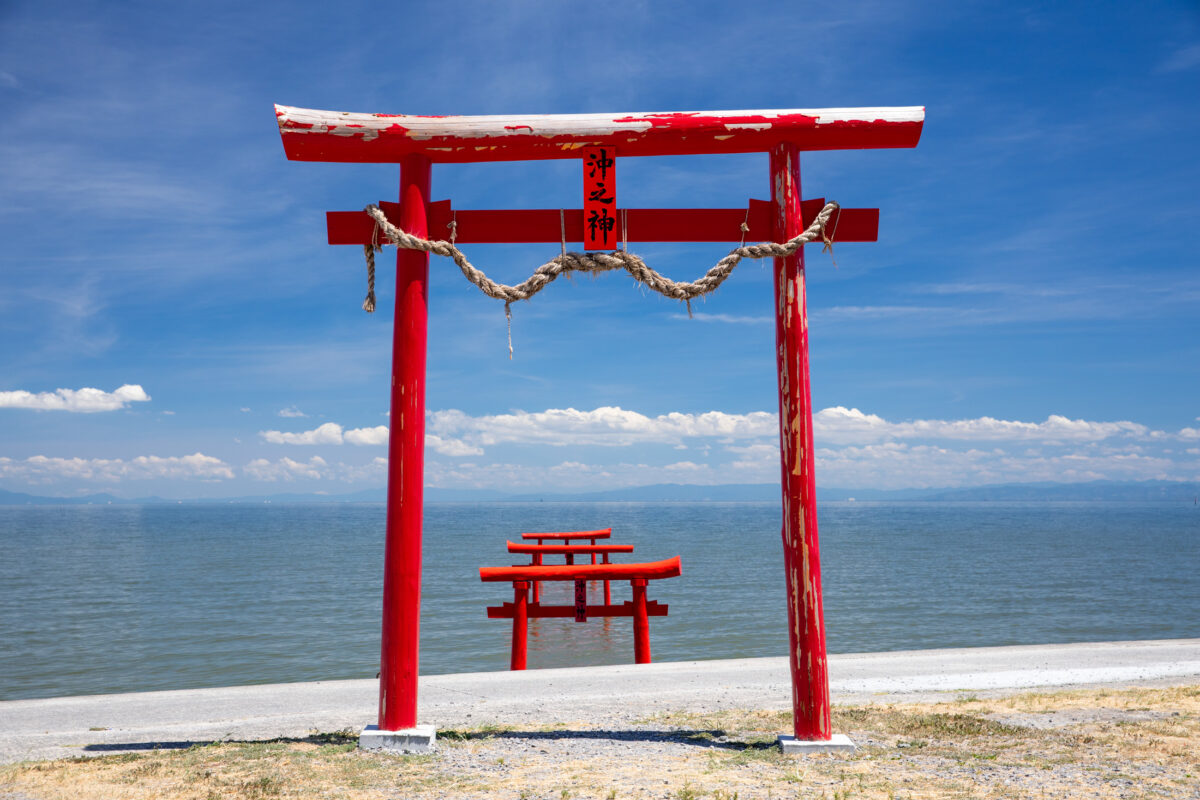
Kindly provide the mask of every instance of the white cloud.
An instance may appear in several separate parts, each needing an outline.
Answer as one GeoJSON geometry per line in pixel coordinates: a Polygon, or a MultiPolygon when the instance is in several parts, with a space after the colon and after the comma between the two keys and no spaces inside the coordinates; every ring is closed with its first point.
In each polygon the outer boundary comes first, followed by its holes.
{"type": "MultiPolygon", "coordinates": [[[[277,412],[277,416],[285,418],[301,418],[309,416],[294,406],[291,407],[285,408],[277,412]]],[[[249,409],[243,409],[244,411],[249,409]]]]}
{"type": "Polygon", "coordinates": [[[266,459],[256,459],[246,464],[242,471],[245,476],[255,480],[272,482],[281,481],[292,481],[298,479],[321,479],[328,474],[328,464],[320,456],[314,456],[304,463],[285,457],[273,462],[266,459]]]}
{"type": "Polygon", "coordinates": [[[340,425],[330,422],[323,424],[312,430],[296,433],[283,432],[274,430],[260,431],[259,436],[269,443],[276,444],[307,445],[341,445],[343,440],[343,431],[340,425]]]}
{"type": "Polygon", "coordinates": [[[755,325],[764,324],[774,324],[774,318],[770,316],[745,316],[716,313],[695,312],[690,316],[685,313],[676,313],[668,315],[673,319],[680,319],[704,322],[717,322],[731,324],[755,325]]]}
{"type": "MultiPolygon", "coordinates": [[[[429,413],[430,446],[445,447],[450,440],[458,440],[466,449],[505,443],[541,444],[555,446],[625,446],[647,443],[664,443],[678,447],[688,438],[717,438],[728,443],[778,437],[777,415],[769,411],[732,414],[716,411],[695,414],[675,412],[652,417],[617,407],[602,407],[589,411],[571,408],[473,417],[455,409],[429,413]]],[[[1170,436],[1131,421],[1090,421],[1051,414],[1041,423],[983,417],[957,420],[914,420],[895,422],[852,408],[837,406],[824,409],[813,415],[817,443],[860,443],[906,439],[937,439],[971,441],[1089,442],[1115,438],[1148,440],[1170,436]]],[[[1179,438],[1200,438],[1200,429],[1184,428],[1179,438]]]]}
{"type": "MultiPolygon", "coordinates": [[[[983,417],[954,420],[925,419],[895,422],[859,410],[836,406],[815,414],[817,476],[822,486],[896,488],[945,487],[1007,482],[1170,479],[1195,480],[1200,474],[1196,448],[1184,453],[1168,449],[1172,442],[1200,440],[1200,428],[1186,428],[1174,435],[1131,421],[1093,421],[1052,414],[1039,423],[983,417]]],[[[511,442],[554,447],[592,445],[638,447],[638,459],[668,459],[680,440],[701,439],[690,444],[693,460],[668,463],[615,463],[597,454],[589,464],[568,460],[551,467],[536,464],[536,447],[519,463],[489,463],[466,459],[458,464],[429,461],[427,476],[431,485],[547,490],[601,489],[650,483],[765,483],[779,480],[778,427],[775,414],[766,412],[645,415],[608,407],[587,411],[564,409],[473,417],[455,410],[430,413],[427,446],[437,453],[460,457],[481,455],[485,446],[511,442]]]]}
{"type": "Polygon", "coordinates": [[[351,429],[344,432],[344,441],[349,444],[363,446],[384,445],[388,442],[389,430],[387,426],[373,426],[375,427],[351,429]]]}
{"type": "Polygon", "coordinates": [[[139,456],[132,459],[66,458],[37,455],[22,460],[0,457],[0,476],[35,484],[71,479],[114,483],[124,480],[181,479],[221,480],[234,478],[233,469],[219,459],[198,452],[193,454],[175,457],[139,456]]]}
{"type": "Polygon", "coordinates": [[[388,426],[378,426],[345,430],[337,423],[329,422],[321,425],[314,429],[295,433],[275,430],[260,431],[259,436],[264,440],[273,444],[306,445],[340,445],[344,443],[363,446],[379,445],[386,444],[388,439],[388,426]]]}
{"type": "MultiPolygon", "coordinates": [[[[697,414],[673,413],[652,417],[615,407],[602,407],[588,412],[571,408],[473,417],[454,409],[429,413],[427,421],[426,445],[441,454],[454,456],[483,455],[483,447],[503,443],[524,443],[557,446],[599,445],[606,446],[625,446],[640,443],[667,443],[678,446],[685,437],[720,437],[731,439],[777,436],[778,430],[774,414],[766,412],[735,414],[713,411],[697,414]]],[[[387,444],[389,427],[381,426],[344,430],[339,424],[330,422],[308,431],[293,433],[274,430],[260,431],[259,436],[268,443],[299,445],[338,445],[344,443],[367,446],[387,444]]]]}
{"type": "Polygon", "coordinates": [[[817,448],[817,473],[823,485],[835,486],[891,488],[950,487],[996,483],[1045,481],[1064,482],[1103,480],[1195,479],[1196,465],[1189,466],[1160,455],[1150,455],[1091,445],[1049,454],[1010,453],[1002,449],[966,449],[891,442],[837,449],[817,448]]]}
{"type": "Polygon", "coordinates": [[[51,392],[33,393],[22,390],[0,392],[0,408],[22,408],[43,411],[51,410],[88,413],[118,410],[133,402],[145,402],[151,399],[140,385],[124,384],[112,392],[106,392],[95,388],[87,387],[76,390],[61,388],[51,392]]]}
{"type": "Polygon", "coordinates": [[[348,483],[355,483],[365,481],[377,481],[386,475],[387,458],[377,457],[362,465],[350,465],[340,462],[333,464],[318,456],[314,456],[306,461],[300,461],[285,457],[272,461],[262,458],[252,460],[242,468],[243,475],[253,480],[269,482],[290,482],[298,480],[336,480],[348,483]]]}
{"type": "Polygon", "coordinates": [[[503,443],[522,443],[558,446],[626,446],[638,443],[666,443],[674,445],[689,437],[720,437],[740,439],[779,434],[775,414],[766,412],[735,414],[713,411],[697,414],[674,412],[653,417],[616,407],[601,407],[590,411],[571,408],[531,412],[518,411],[507,414],[473,417],[457,410],[436,411],[429,415],[428,429],[436,437],[460,439],[471,447],[488,446],[503,443]]]}
{"type": "Polygon", "coordinates": [[[375,457],[365,465],[349,465],[341,463],[337,464],[337,479],[350,483],[356,483],[364,481],[369,481],[376,483],[386,475],[388,460],[384,457],[375,457]]]}
{"type": "Polygon", "coordinates": [[[824,409],[814,415],[814,434],[818,443],[832,442],[845,443],[919,438],[982,441],[1097,441],[1118,436],[1144,438],[1164,435],[1141,424],[1126,421],[1106,422],[1074,420],[1058,415],[1051,415],[1043,422],[1031,422],[1000,420],[989,417],[959,420],[917,420],[902,422],[890,422],[877,415],[864,413],[857,409],[837,406],[824,409]]]}
{"type": "Polygon", "coordinates": [[[663,483],[714,484],[732,482],[731,476],[708,465],[686,461],[657,465],[643,463],[589,464],[577,461],[565,461],[547,466],[517,463],[492,463],[458,462],[450,463],[431,461],[426,464],[425,485],[436,487],[489,488],[517,492],[596,490],[663,483]]]}
{"type": "Polygon", "coordinates": [[[730,474],[736,476],[736,480],[732,478],[728,482],[747,483],[762,483],[779,481],[780,475],[779,447],[777,441],[770,444],[755,444],[742,447],[733,446],[725,447],[726,451],[734,455],[734,460],[727,465],[730,474]]]}
{"type": "Polygon", "coordinates": [[[458,439],[444,438],[428,433],[425,437],[425,444],[427,448],[431,448],[440,454],[455,457],[482,455],[484,451],[479,447],[470,445],[458,439]]]}

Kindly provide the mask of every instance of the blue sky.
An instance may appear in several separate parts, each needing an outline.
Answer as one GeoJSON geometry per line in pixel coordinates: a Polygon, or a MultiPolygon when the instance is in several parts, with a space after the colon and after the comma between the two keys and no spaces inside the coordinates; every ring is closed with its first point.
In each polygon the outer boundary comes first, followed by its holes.
{"type": "MultiPolygon", "coordinates": [[[[821,486],[897,488],[1043,480],[1200,479],[1200,155],[1200,11],[1194,3],[901,3],[444,2],[436,3],[38,3],[0,2],[0,239],[0,488],[46,494],[214,496],[291,491],[347,492],[384,484],[393,257],[381,258],[380,314],[363,314],[364,268],[358,248],[326,246],[323,214],[396,197],[395,166],[286,162],[271,104],[367,112],[489,114],[925,105],[927,125],[917,149],[812,153],[802,157],[803,194],[883,210],[879,243],[839,246],[836,268],[813,247],[808,256],[813,392],[821,486]]],[[[468,286],[448,260],[431,263],[427,485],[545,492],[654,483],[770,482],[778,478],[770,266],[748,261],[689,321],[684,309],[615,274],[560,282],[513,310],[514,361],[507,358],[503,306],[468,286]]],[[[737,207],[768,194],[766,155],[621,160],[620,205],[737,207]]],[[[576,162],[434,166],[433,195],[463,208],[579,207],[582,181],[576,162]]],[[[650,244],[633,248],[667,276],[693,280],[736,243],[711,245],[650,244]]],[[[471,246],[467,254],[498,280],[516,284],[556,246],[471,246]]]]}

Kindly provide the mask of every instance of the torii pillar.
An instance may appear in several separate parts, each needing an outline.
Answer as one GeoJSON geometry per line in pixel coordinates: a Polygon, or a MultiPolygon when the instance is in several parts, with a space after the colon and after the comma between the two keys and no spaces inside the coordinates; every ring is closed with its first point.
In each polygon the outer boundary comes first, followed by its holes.
{"type": "MultiPolygon", "coordinates": [[[[520,116],[433,117],[335,112],[275,106],[287,158],[305,161],[396,163],[401,167],[400,202],[378,204],[395,224],[418,237],[442,238],[451,219],[457,223],[457,243],[592,241],[597,231],[585,225],[584,210],[451,211],[449,201],[430,202],[430,164],[585,158],[588,149],[609,148],[608,157],[766,152],[770,158],[771,202],[751,200],[747,209],[622,209],[618,214],[614,194],[612,241],[737,241],[743,221],[749,225],[748,240],[786,241],[803,231],[825,202],[801,200],[799,153],[803,150],[860,149],[915,147],[925,120],[922,107],[520,116]]],[[[397,257],[397,289],[394,325],[379,713],[370,745],[413,750],[432,746],[432,730],[416,730],[417,706],[428,255],[401,249],[397,257]]],[[[784,555],[795,737],[781,737],[785,752],[817,751],[843,746],[831,732],[818,542],[803,249],[788,258],[775,258],[776,343],[779,390],[784,555]]],[[[329,244],[370,244],[375,222],[364,212],[328,212],[329,244]]],[[[838,241],[876,241],[878,210],[842,209],[829,223],[838,241]]],[[[598,199],[585,190],[584,209],[598,199]]]]}

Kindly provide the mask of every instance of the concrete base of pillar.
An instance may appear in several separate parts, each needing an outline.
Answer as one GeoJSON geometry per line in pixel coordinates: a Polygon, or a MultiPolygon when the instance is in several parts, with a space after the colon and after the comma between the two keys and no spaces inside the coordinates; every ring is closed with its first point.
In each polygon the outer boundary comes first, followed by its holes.
{"type": "Polygon", "coordinates": [[[835,752],[854,752],[857,746],[844,734],[833,734],[831,740],[801,740],[789,735],[779,735],[779,743],[784,754],[791,755],[796,755],[835,752]]]}
{"type": "Polygon", "coordinates": [[[380,750],[401,753],[428,753],[434,750],[436,739],[436,728],[431,725],[419,725],[413,728],[393,731],[380,731],[377,725],[367,725],[361,733],[359,743],[360,750],[380,750]]]}

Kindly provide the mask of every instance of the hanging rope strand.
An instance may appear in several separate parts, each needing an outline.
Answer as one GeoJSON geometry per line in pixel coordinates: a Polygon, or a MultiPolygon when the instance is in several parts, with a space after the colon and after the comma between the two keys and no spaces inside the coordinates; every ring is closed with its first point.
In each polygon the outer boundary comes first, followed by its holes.
{"type": "MultiPolygon", "coordinates": [[[[824,234],[826,226],[839,205],[830,201],[820,212],[804,232],[784,243],[767,242],[737,247],[721,259],[700,278],[693,282],[672,281],[651,268],[639,256],[623,251],[577,253],[565,252],[536,268],[526,280],[514,286],[497,283],[472,264],[452,242],[424,239],[410,234],[393,225],[376,205],[367,206],[365,210],[375,220],[377,228],[390,242],[400,248],[418,250],[450,258],[457,264],[465,277],[489,297],[506,301],[506,307],[516,300],[528,300],[564,273],[577,272],[599,273],[623,268],[636,280],[663,296],[687,302],[693,299],[713,292],[726,280],[740,261],[745,258],[757,259],[791,256],[806,243],[822,238],[833,244],[824,234]]],[[[367,256],[369,272],[373,272],[373,250],[368,245],[367,256]]]]}

